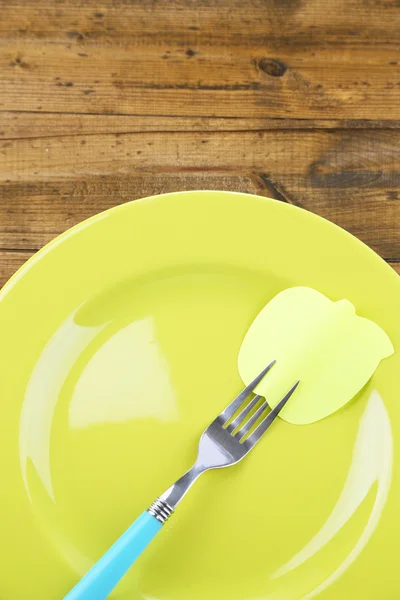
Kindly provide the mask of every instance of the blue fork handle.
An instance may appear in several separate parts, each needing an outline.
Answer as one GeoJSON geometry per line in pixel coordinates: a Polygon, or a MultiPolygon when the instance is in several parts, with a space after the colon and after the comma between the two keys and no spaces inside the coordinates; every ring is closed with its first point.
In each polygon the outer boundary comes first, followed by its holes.
{"type": "Polygon", "coordinates": [[[163,526],[158,520],[146,510],[111,547],[68,594],[64,598],[64,600],[105,600],[140,555],[163,526]]]}

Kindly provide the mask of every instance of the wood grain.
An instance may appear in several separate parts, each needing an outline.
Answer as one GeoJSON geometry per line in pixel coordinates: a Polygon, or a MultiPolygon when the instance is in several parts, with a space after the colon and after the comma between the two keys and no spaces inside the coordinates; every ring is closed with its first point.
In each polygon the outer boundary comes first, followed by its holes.
{"type": "Polygon", "coordinates": [[[399,95],[400,59],[398,50],[394,47],[384,48],[377,54],[373,47],[356,48],[349,54],[344,47],[321,48],[317,56],[313,49],[292,47],[278,49],[268,46],[257,51],[236,45],[231,53],[221,53],[207,46],[196,51],[184,48],[171,52],[169,60],[162,59],[164,50],[157,45],[109,44],[88,43],[83,46],[78,42],[56,42],[44,46],[35,40],[10,41],[0,45],[0,69],[3,74],[0,90],[0,109],[34,111],[173,116],[313,118],[380,119],[398,119],[400,115],[399,95]],[[187,50],[195,52],[193,56],[187,56],[187,50]]]}
{"type": "Polygon", "coordinates": [[[1,21],[0,68],[3,74],[0,90],[0,109],[11,110],[138,115],[293,118],[398,119],[400,114],[399,94],[400,62],[399,6],[397,0],[381,2],[330,0],[280,2],[251,0],[236,2],[215,0],[203,3],[176,0],[151,3],[108,0],[99,7],[92,1],[84,4],[73,0],[60,4],[54,1],[22,1],[4,3],[1,21]]]}
{"type": "Polygon", "coordinates": [[[290,129],[300,130],[345,129],[400,129],[400,120],[378,120],[310,119],[246,118],[181,117],[136,116],[128,115],[98,115],[65,113],[61,114],[40,112],[34,113],[5,111],[0,113],[0,140],[38,138],[47,138],[68,135],[78,136],[114,133],[141,133],[209,131],[213,132],[285,130],[290,129]]]}
{"type": "Polygon", "coordinates": [[[400,146],[397,142],[399,135],[389,130],[281,131],[212,132],[155,132],[151,137],[147,133],[103,134],[88,136],[67,135],[44,138],[7,140],[0,143],[0,177],[9,181],[45,181],[55,178],[70,178],[105,175],[132,175],[137,172],[160,170],[168,172],[190,169],[209,171],[246,169],[263,170],[290,175],[308,174],[318,188],[328,189],[337,185],[352,187],[369,184],[382,187],[387,182],[395,184],[400,164],[400,146]]]}
{"type": "Polygon", "coordinates": [[[342,42],[353,46],[363,41],[377,46],[394,45],[400,40],[398,2],[394,0],[377,1],[353,0],[310,0],[306,2],[299,0],[206,0],[157,0],[149,4],[141,0],[102,0],[101,4],[96,0],[54,2],[50,0],[2,0],[3,17],[0,29],[3,39],[23,39],[27,37],[40,40],[76,40],[84,44],[92,38],[98,41],[125,41],[134,38],[144,41],[155,40],[162,47],[185,43],[214,43],[224,49],[243,44],[250,46],[267,41],[292,46],[301,43],[308,46],[342,42]]]}
{"type": "Polygon", "coordinates": [[[155,0],[149,3],[138,0],[62,0],[0,0],[0,284],[30,255],[67,228],[107,208],[148,195],[186,189],[223,189],[257,193],[300,206],[327,218],[356,235],[399,269],[400,259],[400,6],[398,0],[155,0]]]}
{"type": "Polygon", "coordinates": [[[32,252],[5,252],[0,250],[0,290],[4,285],[10,278],[34,253],[32,252]]]}

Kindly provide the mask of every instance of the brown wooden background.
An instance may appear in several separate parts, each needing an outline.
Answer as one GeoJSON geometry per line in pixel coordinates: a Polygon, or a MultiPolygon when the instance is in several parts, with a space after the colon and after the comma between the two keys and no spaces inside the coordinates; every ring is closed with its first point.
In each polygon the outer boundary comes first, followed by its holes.
{"type": "Polygon", "coordinates": [[[362,239],[400,271],[400,0],[103,0],[0,0],[0,286],[28,257],[56,235],[85,218],[114,205],[151,194],[184,189],[227,189],[261,194],[301,206],[334,221],[362,239]]]}

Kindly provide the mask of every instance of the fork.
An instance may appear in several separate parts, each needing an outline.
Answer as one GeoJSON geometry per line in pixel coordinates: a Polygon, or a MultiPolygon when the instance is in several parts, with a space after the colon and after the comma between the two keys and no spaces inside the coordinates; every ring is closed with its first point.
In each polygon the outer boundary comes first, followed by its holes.
{"type": "Polygon", "coordinates": [[[157,498],[111,547],[64,598],[64,600],[105,600],[108,596],[165,523],[189,489],[201,474],[208,470],[226,467],[236,464],[246,456],[268,429],[297,387],[300,381],[295,383],[274,409],[267,413],[268,404],[266,400],[256,407],[262,396],[256,395],[246,404],[248,397],[275,363],[274,360],[229,404],[205,430],[200,438],[197,458],[193,467],[157,498]]]}

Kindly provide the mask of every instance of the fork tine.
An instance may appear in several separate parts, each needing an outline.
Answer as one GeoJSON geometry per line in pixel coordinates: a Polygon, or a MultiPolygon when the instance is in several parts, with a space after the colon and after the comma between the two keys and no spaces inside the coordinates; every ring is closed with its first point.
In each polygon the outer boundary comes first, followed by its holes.
{"type": "Polygon", "coordinates": [[[221,423],[221,424],[225,424],[233,415],[239,407],[246,399],[249,395],[275,363],[276,361],[274,360],[232,401],[219,416],[218,419],[221,423]]]}
{"type": "Polygon", "coordinates": [[[291,389],[287,393],[279,403],[271,411],[264,419],[255,430],[243,443],[248,449],[252,448],[260,439],[278,415],[296,389],[300,382],[301,381],[297,381],[291,389]]]}
{"type": "Polygon", "coordinates": [[[255,412],[245,424],[240,429],[235,435],[234,437],[240,441],[250,430],[267,407],[268,407],[268,402],[264,401],[260,407],[255,412]]]}
{"type": "Polygon", "coordinates": [[[242,423],[245,418],[256,405],[262,396],[256,395],[249,403],[225,429],[230,433],[231,433],[242,423]]]}

